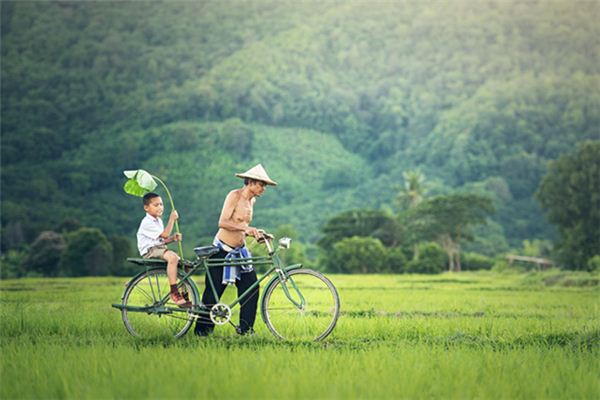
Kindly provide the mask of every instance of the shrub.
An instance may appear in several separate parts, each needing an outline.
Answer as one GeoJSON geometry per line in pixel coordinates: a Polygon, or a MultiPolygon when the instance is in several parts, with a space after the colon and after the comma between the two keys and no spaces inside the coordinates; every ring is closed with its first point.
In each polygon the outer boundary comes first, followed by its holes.
{"type": "Polygon", "coordinates": [[[61,274],[68,276],[85,276],[90,275],[95,276],[108,274],[113,263],[113,250],[111,245],[107,238],[99,229],[91,228],[82,228],[78,230],[65,235],[66,239],[67,245],[61,259],[61,274]]]}
{"type": "Polygon", "coordinates": [[[346,238],[334,244],[333,248],[327,259],[327,265],[329,270],[333,272],[346,273],[370,273],[381,272],[385,270],[387,262],[387,253],[385,248],[379,240],[375,238],[354,236],[350,238],[346,238]]]}
{"type": "Polygon", "coordinates": [[[406,268],[407,262],[404,249],[400,247],[389,248],[387,255],[387,267],[390,272],[395,273],[399,273],[403,272],[406,268]]]}
{"type": "Polygon", "coordinates": [[[39,273],[46,276],[53,276],[57,275],[59,268],[59,263],[66,246],[65,240],[61,234],[53,231],[44,231],[38,236],[32,244],[29,253],[23,262],[24,273],[31,272],[39,273]]]}
{"type": "Polygon", "coordinates": [[[515,264],[511,265],[506,260],[502,259],[493,264],[492,271],[499,273],[504,273],[508,274],[513,273],[521,273],[526,272],[526,268],[523,266],[515,264]]]}
{"type": "Polygon", "coordinates": [[[461,266],[462,270],[490,270],[494,265],[494,261],[492,258],[476,253],[464,253],[461,257],[461,266]]]}
{"type": "Polygon", "coordinates": [[[1,266],[0,271],[0,279],[9,279],[21,277],[24,273],[23,269],[24,261],[28,254],[25,251],[16,249],[11,249],[3,253],[0,257],[0,262],[1,266]]]}
{"type": "Polygon", "coordinates": [[[420,243],[417,247],[418,258],[414,259],[407,264],[406,272],[413,273],[420,273],[431,274],[440,273],[444,271],[446,267],[447,256],[444,250],[438,244],[431,242],[427,242],[425,243],[420,243]]]}
{"type": "Polygon", "coordinates": [[[134,249],[132,243],[128,237],[124,236],[111,236],[107,238],[112,248],[112,258],[113,262],[108,272],[112,275],[117,276],[130,276],[139,271],[139,266],[126,261],[127,258],[132,256],[139,257],[139,254],[134,249]]]}
{"type": "Polygon", "coordinates": [[[587,261],[587,267],[588,271],[600,271],[600,255],[596,255],[592,257],[587,261]]]}

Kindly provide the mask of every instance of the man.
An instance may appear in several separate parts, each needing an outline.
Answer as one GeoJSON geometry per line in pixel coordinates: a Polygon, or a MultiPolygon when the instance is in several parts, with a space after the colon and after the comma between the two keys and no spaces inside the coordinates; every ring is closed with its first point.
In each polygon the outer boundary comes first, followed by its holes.
{"type": "MultiPolygon", "coordinates": [[[[257,228],[250,226],[253,213],[253,207],[257,198],[263,194],[267,185],[277,186],[276,182],[270,179],[262,164],[258,164],[246,172],[236,174],[236,176],[244,179],[244,187],[230,191],[225,199],[219,221],[219,229],[212,244],[221,250],[211,258],[245,258],[252,257],[245,244],[245,236],[251,236],[258,240],[262,237],[257,228]]],[[[236,284],[239,296],[257,281],[256,273],[251,265],[243,266],[215,267],[208,269],[205,281],[205,288],[202,299],[203,304],[210,307],[217,302],[214,296],[209,280],[209,273],[216,290],[218,298],[220,298],[228,284],[236,284]]],[[[238,333],[243,335],[252,333],[255,319],[259,294],[258,285],[241,303],[239,327],[238,333]]],[[[213,331],[214,325],[211,321],[204,318],[196,322],[195,334],[201,336],[207,336],[213,331]]]]}

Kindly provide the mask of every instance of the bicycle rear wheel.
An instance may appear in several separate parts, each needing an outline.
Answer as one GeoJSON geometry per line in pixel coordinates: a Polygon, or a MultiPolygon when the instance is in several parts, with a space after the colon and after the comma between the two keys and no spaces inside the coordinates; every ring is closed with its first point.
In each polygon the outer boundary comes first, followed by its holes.
{"type": "Polygon", "coordinates": [[[329,335],[335,326],[339,315],[340,307],[339,296],[336,289],[329,279],[320,273],[309,269],[297,269],[289,272],[285,283],[278,279],[274,280],[265,290],[261,305],[263,319],[269,329],[276,337],[287,340],[303,340],[320,341],[329,335]]]}
{"type": "MultiPolygon", "coordinates": [[[[184,335],[190,328],[194,320],[194,315],[187,309],[181,308],[169,300],[164,304],[160,300],[170,293],[170,288],[165,268],[150,270],[142,274],[129,284],[124,293],[122,304],[129,307],[140,307],[144,310],[132,310],[122,309],[122,317],[125,327],[131,335],[144,338],[153,337],[173,337],[178,338],[184,335]]],[[[197,291],[192,288],[193,283],[189,279],[182,283],[181,291],[187,291],[191,303],[196,307],[201,303],[197,295],[197,291]]]]}

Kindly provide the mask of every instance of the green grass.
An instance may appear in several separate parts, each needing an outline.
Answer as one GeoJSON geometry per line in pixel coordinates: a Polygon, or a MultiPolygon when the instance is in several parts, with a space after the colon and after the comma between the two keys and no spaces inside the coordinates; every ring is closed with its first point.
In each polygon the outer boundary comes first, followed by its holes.
{"type": "Polygon", "coordinates": [[[255,337],[239,337],[228,327],[219,327],[213,337],[199,339],[190,334],[179,340],[138,340],[129,336],[122,325],[119,312],[109,306],[119,298],[126,282],[123,278],[33,279],[0,281],[0,341],[1,361],[0,398],[417,398],[475,398],[564,399],[597,398],[600,394],[600,310],[598,274],[551,272],[525,274],[465,273],[430,276],[416,275],[329,275],[340,291],[342,315],[332,336],[322,343],[289,343],[275,340],[259,318],[255,337]]]}

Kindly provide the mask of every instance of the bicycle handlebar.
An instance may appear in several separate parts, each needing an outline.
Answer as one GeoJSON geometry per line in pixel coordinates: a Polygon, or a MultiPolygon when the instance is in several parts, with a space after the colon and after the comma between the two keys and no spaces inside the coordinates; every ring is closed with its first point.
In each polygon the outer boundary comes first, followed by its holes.
{"type": "Polygon", "coordinates": [[[261,229],[258,230],[260,236],[261,237],[256,240],[259,242],[264,242],[270,255],[274,253],[274,251],[271,243],[274,238],[274,235],[270,234],[265,231],[261,229]]]}

